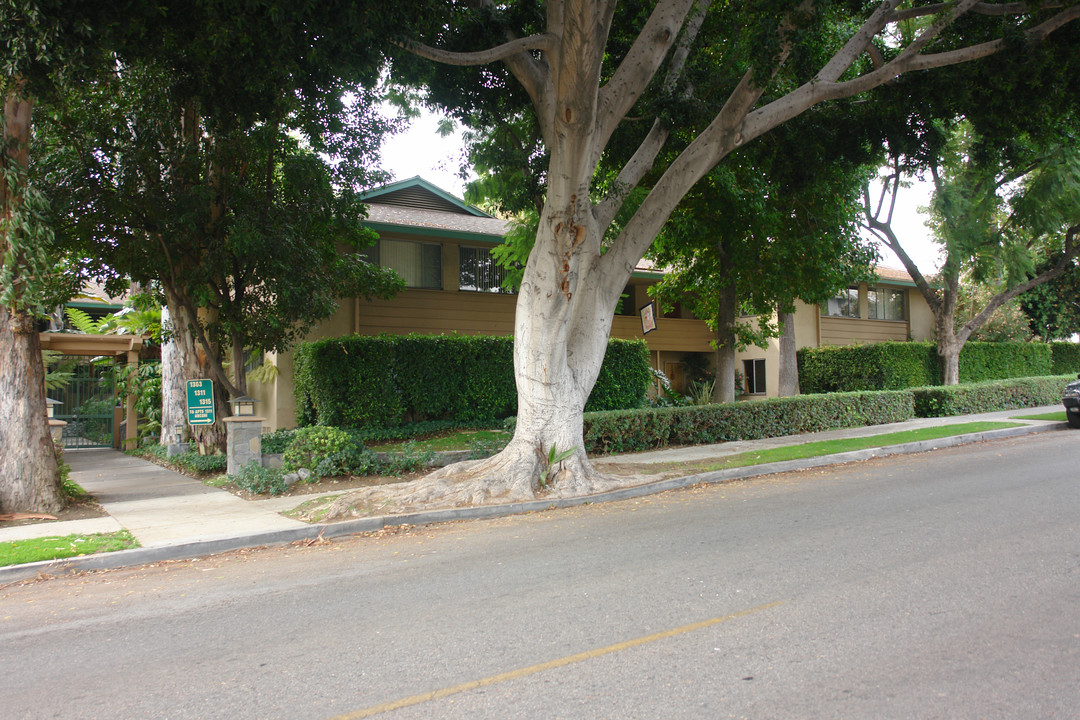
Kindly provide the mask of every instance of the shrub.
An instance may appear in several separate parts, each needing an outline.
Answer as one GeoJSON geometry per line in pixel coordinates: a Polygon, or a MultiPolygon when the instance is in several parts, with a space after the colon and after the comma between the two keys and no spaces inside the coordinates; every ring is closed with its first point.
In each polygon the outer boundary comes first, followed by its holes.
{"type": "Polygon", "coordinates": [[[1049,344],[1030,342],[967,342],[960,353],[959,367],[961,383],[970,383],[1011,378],[1048,376],[1052,371],[1052,351],[1049,344]]]}
{"type": "Polygon", "coordinates": [[[295,430],[292,437],[283,454],[283,471],[290,472],[305,468],[311,471],[314,478],[345,474],[364,449],[351,434],[340,428],[325,426],[310,426],[295,430]]]}
{"type": "Polygon", "coordinates": [[[281,495],[288,488],[283,478],[283,472],[279,469],[264,467],[259,463],[252,462],[242,467],[236,476],[232,477],[233,482],[242,489],[255,494],[281,495]]]}
{"type": "Polygon", "coordinates": [[[914,417],[913,396],[910,391],[855,392],[768,399],[759,401],[683,407],[673,407],[587,413],[584,418],[584,440],[587,452],[602,454],[644,450],[667,445],[695,445],[772,437],[841,428],[897,422],[914,417]]]}
{"type": "Polygon", "coordinates": [[[641,407],[644,403],[652,376],[648,349],[645,341],[610,340],[608,345],[603,364],[585,407],[586,412],[634,408],[641,407]]]}
{"type": "Polygon", "coordinates": [[[971,384],[917,388],[913,390],[916,417],[940,417],[1057,404],[1061,402],[1065,385],[1076,377],[1072,375],[1007,379],[971,384]]]}
{"type": "Polygon", "coordinates": [[[1050,344],[1052,356],[1051,375],[1065,375],[1070,374],[1074,376],[1080,373],[1080,344],[1069,342],[1054,342],[1050,344]]]}
{"type": "Polygon", "coordinates": [[[804,392],[810,394],[841,391],[846,392],[869,390],[896,390],[940,382],[940,365],[934,344],[925,342],[885,342],[868,345],[838,346],[827,346],[800,349],[797,354],[800,386],[804,392]]]}
{"type": "MultiPolygon", "coordinates": [[[[445,421],[475,424],[509,416],[516,412],[517,393],[513,372],[513,338],[507,337],[441,335],[437,336],[411,335],[407,336],[352,336],[301,344],[296,348],[294,365],[297,418],[300,425],[325,425],[360,428],[392,428],[408,421],[445,421]]],[[[611,340],[588,406],[600,410],[642,406],[649,383],[649,354],[643,341],[611,340]]]]}
{"type": "Polygon", "coordinates": [[[397,476],[409,472],[413,472],[427,467],[430,463],[434,453],[430,451],[421,451],[417,449],[414,440],[404,443],[400,452],[388,453],[385,460],[378,464],[377,471],[383,474],[397,476]]]}
{"type": "Polygon", "coordinates": [[[284,453],[287,446],[292,439],[295,431],[292,429],[279,429],[271,432],[262,434],[261,439],[261,449],[264,454],[277,454],[284,453]]]}
{"type": "MultiPolygon", "coordinates": [[[[800,349],[797,354],[801,389],[807,393],[872,390],[890,390],[937,385],[941,384],[941,363],[934,342],[886,342],[868,345],[828,346],[800,349]]],[[[1052,350],[1049,344],[1018,342],[999,343],[983,342],[966,342],[959,358],[960,381],[966,383],[1017,377],[1045,376],[1053,372],[1052,350]]]]}

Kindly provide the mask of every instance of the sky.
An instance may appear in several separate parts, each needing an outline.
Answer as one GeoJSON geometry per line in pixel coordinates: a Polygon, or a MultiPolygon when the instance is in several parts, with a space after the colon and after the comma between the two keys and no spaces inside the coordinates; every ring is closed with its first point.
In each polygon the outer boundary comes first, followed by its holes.
{"type": "MultiPolygon", "coordinates": [[[[384,168],[392,173],[395,181],[408,179],[417,175],[458,198],[463,198],[464,181],[456,174],[464,151],[460,134],[441,138],[437,131],[438,117],[425,111],[421,117],[413,121],[408,130],[384,142],[382,154],[384,168]]],[[[902,244],[924,274],[930,274],[940,267],[937,245],[929,239],[930,231],[925,226],[925,219],[916,209],[929,203],[929,184],[916,182],[910,188],[902,188],[894,217],[893,228],[902,244]]],[[[902,269],[902,263],[891,251],[881,246],[881,265],[902,269]]]]}

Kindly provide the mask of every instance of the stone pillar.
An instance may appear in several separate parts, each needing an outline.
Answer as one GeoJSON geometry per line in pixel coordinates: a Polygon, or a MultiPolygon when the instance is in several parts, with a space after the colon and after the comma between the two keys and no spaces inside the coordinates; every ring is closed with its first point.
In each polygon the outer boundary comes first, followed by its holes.
{"type": "Polygon", "coordinates": [[[60,443],[62,440],[63,430],[67,423],[61,420],[53,418],[49,418],[47,421],[50,429],[50,434],[54,443],[60,443]]]}
{"type": "Polygon", "coordinates": [[[252,462],[261,464],[261,443],[262,425],[266,418],[254,416],[234,416],[223,419],[227,432],[227,474],[232,475],[238,474],[241,468],[252,462]]]}

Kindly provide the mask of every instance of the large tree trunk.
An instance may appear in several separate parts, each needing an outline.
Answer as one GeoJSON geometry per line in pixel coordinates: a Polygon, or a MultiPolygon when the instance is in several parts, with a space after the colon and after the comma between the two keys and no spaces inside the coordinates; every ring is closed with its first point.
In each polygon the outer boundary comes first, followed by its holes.
{"type": "Polygon", "coordinates": [[[718,290],[718,307],[716,341],[716,372],[713,393],[713,402],[726,403],[735,401],[735,389],[736,367],[735,351],[736,339],[735,329],[737,310],[737,302],[734,282],[730,282],[718,290]]]}
{"type": "Polygon", "coordinates": [[[942,384],[947,386],[959,384],[959,356],[964,344],[952,329],[952,317],[938,319],[938,324],[937,352],[941,360],[942,384]]]}
{"type": "MultiPolygon", "coordinates": [[[[181,436],[186,435],[186,397],[185,386],[182,370],[182,359],[179,344],[175,338],[171,339],[161,345],[161,351],[162,424],[160,442],[163,446],[176,441],[176,426],[181,426],[181,436]]],[[[167,305],[162,310],[162,323],[170,322],[170,315],[167,305]]]]}
{"type": "Polygon", "coordinates": [[[781,329],[781,334],[779,342],[779,364],[778,397],[790,397],[800,394],[797,358],[797,346],[795,330],[795,314],[791,313],[779,313],[778,318],[781,329]]]}
{"type": "MultiPolygon", "coordinates": [[[[180,358],[179,362],[182,380],[186,386],[186,380],[201,379],[211,379],[212,374],[209,370],[205,352],[198,343],[193,330],[196,320],[180,301],[176,293],[167,283],[163,283],[170,317],[173,325],[173,339],[180,358]]],[[[215,406],[215,423],[211,425],[201,425],[187,426],[191,441],[200,454],[212,454],[216,452],[225,452],[226,442],[226,433],[223,419],[229,416],[230,411],[227,400],[227,396],[219,382],[214,382],[215,406]]]]}
{"type": "Polygon", "coordinates": [[[50,513],[58,512],[63,505],[58,466],[47,422],[44,380],[45,373],[36,321],[32,315],[0,305],[0,449],[0,511],[50,513]]]}
{"type": "MultiPolygon", "coordinates": [[[[58,466],[47,422],[44,379],[45,372],[36,320],[32,314],[19,308],[0,305],[0,510],[7,512],[30,512],[49,513],[59,511],[63,505],[58,466]]],[[[14,92],[5,97],[0,162],[5,168],[27,168],[33,101],[14,92]]],[[[10,219],[20,201],[16,190],[0,180],[0,211],[5,221],[10,219]]],[[[16,269],[13,292],[17,302],[23,294],[34,291],[28,285],[34,278],[20,278],[16,269]]],[[[14,244],[14,238],[3,235],[0,239],[0,259],[14,244]]],[[[19,250],[15,245],[13,262],[19,263],[19,250]]],[[[10,227],[5,223],[5,232],[18,232],[10,227]]]]}

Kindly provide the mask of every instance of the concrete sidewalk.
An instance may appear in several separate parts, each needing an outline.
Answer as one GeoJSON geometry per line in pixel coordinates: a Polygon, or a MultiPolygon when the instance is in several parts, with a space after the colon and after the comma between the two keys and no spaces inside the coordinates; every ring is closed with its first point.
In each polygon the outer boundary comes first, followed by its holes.
{"type": "Polygon", "coordinates": [[[742,452],[844,438],[876,436],[899,431],[979,421],[1009,421],[1023,423],[1023,427],[816,458],[763,465],[673,479],[584,498],[429,511],[389,518],[368,518],[324,525],[312,525],[284,517],[280,513],[316,496],[288,497],[249,501],[154,464],[113,450],[80,450],[65,454],[72,468],[71,479],[91,493],[108,513],[108,517],[0,528],[0,542],[33,538],[130,530],[142,547],[132,550],[0,568],[0,583],[45,573],[123,566],[216,553],[246,547],[283,543],[323,535],[327,537],[376,529],[391,524],[419,524],[450,520],[498,516],[553,507],[634,497],[701,482],[712,482],[865,459],[880,455],[916,452],[984,440],[1067,428],[1064,422],[1012,419],[1020,415],[1033,415],[1061,411],[1060,405],[946,418],[920,419],[894,424],[829,431],[821,433],[662,450],[594,459],[600,467],[607,462],[657,463],[700,462],[742,452]]]}

